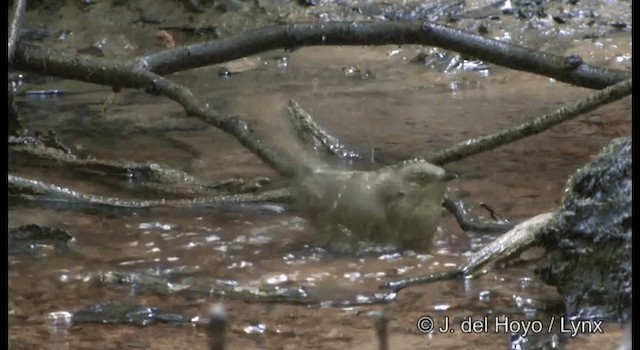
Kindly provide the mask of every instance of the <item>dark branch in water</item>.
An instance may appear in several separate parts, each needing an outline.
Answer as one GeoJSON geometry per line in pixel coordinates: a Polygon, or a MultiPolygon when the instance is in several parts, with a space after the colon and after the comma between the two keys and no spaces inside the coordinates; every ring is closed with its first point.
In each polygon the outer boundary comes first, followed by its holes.
{"type": "Polygon", "coordinates": [[[224,115],[198,99],[190,90],[183,86],[172,82],[152,72],[147,71],[138,66],[136,62],[79,55],[66,51],[55,50],[21,42],[18,46],[15,59],[16,63],[14,68],[37,72],[82,81],[119,87],[143,89],[150,93],[167,97],[182,105],[188,115],[194,116],[214,126],[235,137],[239,142],[282,175],[290,175],[294,172],[290,162],[280,155],[273,149],[256,138],[247,123],[235,117],[224,115]]]}
{"type": "Polygon", "coordinates": [[[632,93],[632,79],[630,78],[603,89],[583,99],[566,104],[554,111],[512,128],[506,129],[493,134],[478,138],[463,141],[454,146],[435,153],[424,158],[434,164],[441,165],[455,161],[461,160],[470,156],[490,150],[526,137],[534,135],[580,115],[594,110],[599,107],[623,98],[632,93]]]}
{"type": "Polygon", "coordinates": [[[453,215],[463,231],[471,231],[479,233],[502,233],[506,232],[514,227],[513,223],[506,222],[486,223],[473,220],[468,218],[464,209],[462,202],[445,196],[443,200],[443,207],[453,215]]]}
{"type": "Polygon", "coordinates": [[[234,195],[221,195],[217,196],[191,199],[163,200],[124,200],[116,198],[98,196],[87,194],[51,184],[36,180],[28,179],[18,176],[12,175],[8,175],[8,181],[9,191],[18,195],[23,198],[32,199],[39,197],[43,197],[49,200],[55,200],[68,201],[79,204],[106,206],[114,208],[129,208],[133,209],[165,207],[185,208],[208,207],[218,207],[228,205],[235,205],[271,202],[280,202],[287,201],[290,196],[289,189],[281,189],[266,191],[259,193],[250,193],[234,195]]]}
{"type": "Polygon", "coordinates": [[[573,56],[565,57],[539,51],[473,34],[438,24],[415,22],[330,22],[313,24],[291,24],[262,28],[228,38],[174,48],[142,57],[137,59],[139,66],[162,75],[224,62],[271,50],[323,45],[363,45],[414,44],[438,47],[464,54],[505,67],[550,77],[569,84],[588,88],[601,89],[631,77],[630,72],[608,69],[584,64],[570,65],[566,63],[576,61],[573,56]]]}
{"type": "MultiPolygon", "coordinates": [[[[276,48],[287,48],[308,45],[353,45],[414,44],[433,45],[467,54],[508,67],[544,75],[576,85],[594,88],[602,88],[629,78],[628,72],[592,67],[585,64],[568,68],[564,57],[541,52],[462,32],[442,25],[392,22],[379,23],[334,22],[319,24],[297,24],[269,27],[249,32],[235,37],[168,50],[140,58],[123,60],[94,57],[43,47],[20,41],[17,46],[13,68],[105,85],[143,89],[150,93],[166,96],[182,105],[187,114],[197,117],[235,137],[239,142],[282,175],[289,176],[294,173],[293,164],[274,149],[264,144],[254,136],[248,124],[240,119],[220,113],[195,97],[189,89],[166,79],[159,75],[221,62],[276,48]]],[[[600,101],[592,104],[588,101],[577,105],[566,114],[563,109],[556,113],[541,117],[545,123],[538,121],[511,132],[506,131],[477,140],[471,140],[453,149],[445,150],[427,159],[434,163],[441,164],[489,149],[542,130],[563,120],[560,116],[574,116],[616,99],[626,92],[614,88],[601,92],[595,99],[600,101]]]]}
{"type": "Polygon", "coordinates": [[[8,48],[8,61],[10,65],[17,47],[19,32],[20,27],[23,19],[26,6],[26,0],[14,0],[13,5],[13,15],[11,21],[9,25],[8,48]]]}
{"type": "Polygon", "coordinates": [[[325,153],[330,156],[342,158],[351,158],[360,156],[356,152],[348,150],[346,146],[340,142],[340,140],[327,132],[319,126],[307,112],[302,109],[296,101],[290,100],[287,106],[289,113],[289,119],[299,139],[303,139],[305,144],[309,146],[313,149],[321,153],[325,153]]]}
{"type": "Polygon", "coordinates": [[[430,283],[440,281],[457,279],[463,276],[462,273],[457,270],[452,270],[443,272],[430,274],[421,276],[398,280],[385,283],[381,288],[387,288],[397,292],[405,288],[410,286],[430,283]]]}
{"type": "Polygon", "coordinates": [[[213,195],[222,194],[218,190],[221,184],[208,184],[185,172],[157,163],[139,163],[127,161],[116,161],[88,158],[81,158],[52,139],[51,135],[40,135],[38,136],[9,136],[9,152],[17,156],[9,158],[21,162],[35,161],[41,166],[51,165],[57,167],[64,167],[84,174],[106,176],[135,181],[142,187],[164,195],[174,195],[189,196],[206,194],[213,195]]]}

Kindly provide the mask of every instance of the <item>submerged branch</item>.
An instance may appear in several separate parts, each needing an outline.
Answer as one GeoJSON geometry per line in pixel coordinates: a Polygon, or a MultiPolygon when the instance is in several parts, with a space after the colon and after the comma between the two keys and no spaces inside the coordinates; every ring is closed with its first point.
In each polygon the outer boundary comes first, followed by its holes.
{"type": "Polygon", "coordinates": [[[587,65],[577,56],[565,57],[535,50],[469,33],[439,24],[416,22],[334,22],[311,24],[291,24],[267,27],[243,33],[233,37],[169,49],[136,59],[140,66],[163,75],[224,62],[271,50],[323,45],[396,45],[413,44],[438,47],[474,57],[492,63],[509,68],[550,77],[563,82],[582,87],[600,89],[632,77],[629,72],[587,65]]]}
{"type": "Polygon", "coordinates": [[[343,299],[334,300],[325,298],[313,288],[309,288],[302,285],[289,287],[266,284],[247,286],[232,284],[216,279],[185,275],[179,276],[151,274],[145,271],[139,272],[110,271],[90,274],[87,279],[95,281],[100,285],[109,287],[134,286],[141,292],[150,292],[154,295],[163,295],[170,294],[177,295],[186,294],[191,301],[196,294],[209,298],[213,296],[239,300],[246,302],[287,304],[311,306],[334,307],[351,307],[363,305],[386,304],[395,299],[396,293],[392,292],[376,292],[365,295],[361,294],[349,296],[343,299]]]}
{"type": "MultiPolygon", "coordinates": [[[[256,138],[246,121],[220,113],[195,97],[189,89],[164,78],[160,75],[221,62],[276,48],[285,48],[309,45],[353,45],[414,44],[433,45],[467,54],[511,68],[549,76],[575,85],[601,88],[630,77],[628,72],[588,66],[579,60],[545,53],[463,32],[442,25],[398,22],[373,23],[334,22],[319,24],[297,24],[269,27],[245,33],[231,38],[171,49],[136,59],[113,59],[94,57],[48,48],[20,41],[17,46],[13,68],[20,69],[98,84],[110,85],[117,89],[123,87],[143,89],[151,93],[165,96],[182,105],[187,114],[197,117],[235,137],[239,142],[282,175],[291,176],[294,172],[294,166],[282,155],[256,138]]],[[[486,140],[472,153],[469,147],[478,143],[468,141],[461,151],[446,150],[434,156],[431,161],[440,164],[508,142],[503,140],[504,134],[496,138],[486,140]]],[[[519,136],[534,132],[536,128],[527,127],[517,132],[519,136]]],[[[344,153],[344,148],[331,151],[344,153]]],[[[583,107],[582,112],[595,107],[583,107]]]]}
{"type": "Polygon", "coordinates": [[[61,51],[26,43],[20,43],[16,55],[16,68],[53,75],[60,77],[99,84],[109,85],[115,88],[125,87],[145,90],[150,93],[167,97],[182,105],[187,114],[198,118],[216,127],[233,136],[243,145],[281,174],[288,175],[294,173],[291,164],[273,149],[256,138],[246,122],[235,117],[224,115],[201,101],[187,88],[139,67],[135,62],[80,55],[66,51],[61,51]]]}
{"type": "Polygon", "coordinates": [[[493,134],[478,138],[463,141],[454,146],[437,152],[423,159],[434,164],[441,165],[455,161],[461,160],[467,157],[490,150],[526,137],[531,136],[544,131],[563,122],[599,108],[599,107],[623,98],[632,93],[632,79],[628,79],[599,91],[592,95],[580,100],[566,104],[553,112],[549,113],[515,127],[503,130],[493,134]]]}
{"type": "Polygon", "coordinates": [[[184,208],[237,206],[245,204],[254,204],[274,202],[287,202],[291,195],[288,189],[279,189],[266,191],[258,193],[249,193],[233,195],[222,195],[201,198],[168,200],[163,199],[157,200],[126,200],[115,198],[98,196],[87,194],[44,182],[13,175],[8,175],[9,192],[27,199],[40,199],[68,201],[78,204],[105,206],[113,208],[123,208],[138,209],[163,207],[184,208]]]}
{"type": "Polygon", "coordinates": [[[218,190],[219,184],[210,185],[185,172],[162,164],[145,162],[141,163],[126,161],[116,161],[79,157],[62,145],[57,144],[51,135],[41,135],[37,136],[9,136],[9,159],[13,162],[36,162],[41,166],[51,165],[57,167],[62,167],[85,174],[92,175],[108,176],[129,181],[133,180],[142,187],[161,194],[188,196],[207,194],[220,194],[218,190]]]}

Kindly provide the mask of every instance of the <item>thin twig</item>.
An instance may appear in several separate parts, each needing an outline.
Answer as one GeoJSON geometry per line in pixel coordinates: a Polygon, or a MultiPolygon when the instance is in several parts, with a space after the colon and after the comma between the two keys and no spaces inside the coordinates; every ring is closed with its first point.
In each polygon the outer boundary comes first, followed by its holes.
{"type": "Polygon", "coordinates": [[[599,91],[583,99],[569,103],[548,114],[544,115],[515,127],[503,130],[493,134],[478,138],[463,141],[458,144],[425,157],[425,160],[434,164],[441,165],[460,160],[479,153],[494,149],[498,147],[523,138],[537,134],[563,122],[571,119],[583,114],[594,110],[601,106],[615,101],[624,98],[632,93],[632,79],[630,78],[599,91]]]}
{"type": "Polygon", "coordinates": [[[386,282],[381,288],[386,289],[390,289],[395,292],[397,292],[405,288],[410,286],[430,283],[439,281],[452,280],[462,277],[463,275],[457,270],[453,270],[430,274],[421,276],[398,280],[386,282]]]}
{"type": "Polygon", "coordinates": [[[16,49],[18,40],[20,27],[23,20],[24,14],[26,7],[26,0],[14,0],[13,5],[13,15],[9,26],[8,47],[8,61],[10,65],[16,49]]]}
{"type": "Polygon", "coordinates": [[[489,223],[480,222],[468,218],[464,209],[461,201],[452,199],[445,195],[443,202],[443,207],[452,214],[463,231],[472,231],[478,233],[503,233],[508,231],[514,227],[514,224],[505,221],[489,223]]]}

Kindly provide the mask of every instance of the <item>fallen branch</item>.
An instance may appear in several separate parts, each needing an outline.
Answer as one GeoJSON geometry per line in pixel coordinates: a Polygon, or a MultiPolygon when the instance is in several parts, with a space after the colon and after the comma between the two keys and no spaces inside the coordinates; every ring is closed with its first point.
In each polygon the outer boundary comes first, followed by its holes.
{"type": "Polygon", "coordinates": [[[624,98],[632,93],[632,78],[623,81],[599,91],[592,95],[580,100],[566,104],[549,114],[544,115],[515,127],[503,130],[493,134],[460,142],[456,145],[426,157],[425,160],[434,164],[441,165],[466,158],[472,155],[496,148],[505,144],[530,136],[537,134],[554,126],[583,114],[594,110],[601,106],[615,101],[624,98]]]}
{"type": "Polygon", "coordinates": [[[457,269],[415,277],[387,282],[380,287],[384,289],[389,289],[396,292],[407,287],[417,285],[452,279],[476,277],[490,271],[496,263],[505,261],[516,258],[518,254],[533,245],[542,227],[550,220],[552,213],[544,213],[524,221],[480,250],[474,253],[457,269]]]}
{"type": "Polygon", "coordinates": [[[202,198],[169,200],[124,200],[116,198],[98,196],[87,194],[40,181],[13,175],[8,175],[8,184],[10,193],[18,194],[22,198],[30,199],[43,198],[49,200],[69,201],[78,204],[105,206],[113,208],[121,208],[138,209],[163,207],[184,208],[236,206],[246,204],[254,204],[272,202],[285,202],[289,200],[290,194],[288,189],[279,189],[255,193],[249,193],[233,195],[222,195],[202,198]]]}
{"type": "Polygon", "coordinates": [[[559,81],[582,87],[601,89],[631,77],[629,72],[587,65],[576,55],[565,57],[535,50],[469,33],[439,24],[416,22],[332,22],[312,24],[293,24],[268,27],[246,32],[229,38],[173,48],[135,59],[139,66],[162,75],[224,62],[275,49],[288,49],[306,46],[329,45],[398,45],[413,44],[438,47],[474,57],[492,63],[509,68],[550,77],[559,81]]]}
{"type": "Polygon", "coordinates": [[[85,174],[114,176],[123,179],[155,184],[153,190],[161,193],[190,195],[199,194],[216,194],[216,185],[210,185],[185,172],[156,163],[139,163],[127,161],[113,161],[79,157],[67,150],[56,145],[50,145],[49,136],[45,135],[40,137],[24,136],[18,137],[10,136],[8,142],[10,147],[9,152],[16,155],[11,157],[12,162],[36,161],[40,166],[51,164],[57,167],[62,166],[85,174]],[[176,188],[171,187],[174,184],[176,188]]]}
{"type": "Polygon", "coordinates": [[[361,156],[358,153],[347,149],[345,145],[341,143],[339,139],[331,135],[319,126],[307,112],[302,109],[296,101],[290,100],[287,106],[289,113],[289,119],[294,130],[298,134],[296,136],[318,153],[323,153],[343,159],[346,158],[358,158],[361,156]]]}
{"type": "Polygon", "coordinates": [[[108,59],[75,54],[70,52],[41,47],[36,45],[20,43],[16,56],[16,68],[24,69],[71,79],[113,86],[114,88],[126,87],[146,90],[148,93],[165,96],[182,105],[188,115],[194,116],[216,127],[233,136],[244,146],[282,175],[293,175],[293,168],[290,163],[269,146],[264,144],[253,135],[248,124],[240,119],[222,114],[194,96],[190,90],[180,84],[174,83],[152,72],[146,71],[133,62],[125,60],[108,59]]]}
{"type": "Polygon", "coordinates": [[[554,213],[544,213],[533,217],[520,223],[508,232],[500,236],[495,240],[478,251],[473,253],[458,269],[459,273],[465,276],[469,276],[480,273],[486,273],[498,263],[515,257],[533,245],[540,230],[551,218],[554,213]]]}
{"type": "MultiPolygon", "coordinates": [[[[232,38],[167,50],[137,59],[121,60],[95,57],[42,47],[20,41],[12,67],[82,81],[113,86],[116,90],[122,87],[141,89],[168,97],[182,105],[186,112],[234,136],[238,141],[281,174],[287,176],[294,174],[293,166],[273,149],[254,137],[247,123],[240,119],[224,115],[197,99],[189,89],[170,81],[155,73],[165,74],[184,69],[194,68],[275,48],[305,45],[334,44],[370,45],[411,43],[427,45],[434,45],[464,53],[513,68],[550,76],[558,80],[588,87],[603,87],[628,78],[630,73],[580,64],[567,66],[567,62],[575,62],[560,56],[544,53],[466,33],[440,25],[390,22],[386,23],[336,23],[300,24],[269,27],[246,33],[232,38]]],[[[501,136],[478,149],[494,147],[500,143],[501,136]]],[[[448,159],[449,153],[434,155],[435,160],[448,159]]],[[[518,132],[527,133],[527,129],[518,132]]]]}

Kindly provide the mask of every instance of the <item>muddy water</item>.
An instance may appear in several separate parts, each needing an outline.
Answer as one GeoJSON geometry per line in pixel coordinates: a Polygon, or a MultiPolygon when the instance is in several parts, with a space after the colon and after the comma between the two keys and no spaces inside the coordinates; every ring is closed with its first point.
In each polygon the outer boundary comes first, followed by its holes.
{"type": "MultiPolygon", "coordinates": [[[[389,305],[346,308],[328,308],[260,304],[210,297],[191,298],[100,287],[82,281],[89,273],[102,270],[176,272],[233,281],[241,285],[305,286],[323,300],[339,300],[374,292],[381,281],[449,269],[461,263],[469,253],[495,238],[460,231],[451,217],[444,217],[434,252],[372,252],[360,256],[331,254],[314,244],[313,231],[296,213],[254,210],[217,212],[158,209],[134,213],[58,210],[13,205],[9,211],[9,226],[34,223],[67,229],[75,238],[72,253],[64,254],[45,249],[35,256],[9,256],[9,334],[12,348],[74,349],[151,348],[158,349],[207,348],[203,327],[158,324],[140,328],[134,326],[78,324],[68,329],[51,328],[46,315],[106,301],[120,301],[173,309],[203,317],[210,303],[225,300],[231,316],[230,349],[377,348],[368,311],[384,309],[390,313],[390,349],[443,348],[509,348],[514,342],[525,348],[541,344],[566,348],[613,348],[623,332],[618,324],[606,325],[604,334],[550,335],[528,337],[518,343],[517,335],[495,331],[491,322],[488,333],[464,334],[457,325],[466,317],[495,319],[499,314],[522,320],[525,310],[547,325],[560,298],[555,290],[540,283],[529,266],[517,267],[490,273],[476,280],[442,282],[402,290],[389,305]],[[415,328],[418,318],[431,315],[440,327],[448,317],[455,333],[423,335],[415,328]]],[[[177,74],[171,78],[188,85],[196,94],[223,111],[250,120],[257,135],[294,157],[303,157],[284,123],[286,101],[296,99],[320,124],[376,163],[388,163],[426,154],[471,137],[482,135],[522,122],[590,93],[546,78],[491,67],[489,71],[442,74],[408,62],[421,48],[387,46],[376,48],[305,48],[292,52],[270,52],[228,65],[242,73],[224,78],[217,77],[218,66],[177,74]],[[372,74],[367,78],[350,77],[344,71],[356,66],[372,74]]],[[[129,90],[113,96],[107,88],[53,80],[46,83],[50,87],[62,86],[79,93],[53,99],[23,99],[21,105],[27,111],[30,129],[55,129],[63,140],[86,153],[105,159],[155,160],[184,170],[212,182],[234,176],[249,178],[259,175],[277,176],[229,136],[183,115],[181,109],[170,101],[129,90]],[[115,101],[102,113],[105,100],[115,101]]],[[[625,99],[525,140],[444,167],[461,175],[449,190],[469,203],[471,215],[485,216],[478,204],[485,201],[503,216],[516,221],[552,210],[561,198],[565,179],[611,138],[630,134],[631,100],[625,99]]],[[[123,194],[87,179],[71,179],[53,170],[28,166],[13,171],[105,196],[123,194]]],[[[630,50],[628,39],[620,39],[619,46],[630,50]]]]}

